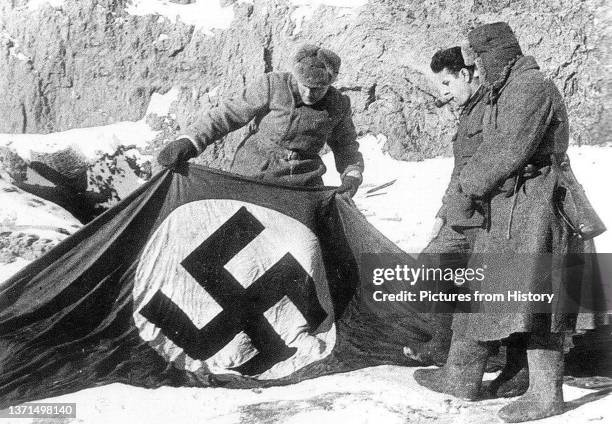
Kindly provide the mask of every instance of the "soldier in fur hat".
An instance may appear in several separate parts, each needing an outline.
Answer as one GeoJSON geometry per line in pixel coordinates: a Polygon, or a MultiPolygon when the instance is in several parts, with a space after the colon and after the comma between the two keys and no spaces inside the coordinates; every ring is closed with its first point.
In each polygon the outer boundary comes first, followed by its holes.
{"type": "MultiPolygon", "coordinates": [[[[584,252],[586,245],[559,216],[554,207],[558,199],[559,176],[554,165],[558,157],[565,157],[568,145],[568,118],[563,99],[553,82],[546,78],[533,57],[524,55],[514,34],[508,24],[500,22],[477,27],[469,33],[464,58],[475,62],[485,89],[486,108],[484,114],[482,143],[460,172],[452,206],[447,212],[447,221],[452,228],[462,231],[473,227],[473,216],[480,206],[485,205],[486,219],[475,235],[471,267],[484,266],[487,270],[487,277],[480,288],[481,292],[500,293],[510,289],[524,293],[545,291],[554,295],[557,300],[545,313],[540,305],[531,301],[517,303],[498,313],[456,314],[453,320],[453,334],[447,363],[439,370],[417,370],[414,377],[420,384],[433,390],[468,399],[478,399],[485,366],[491,351],[491,343],[503,339],[516,349],[515,355],[509,355],[507,366],[500,376],[503,380],[512,378],[528,364],[529,386],[525,394],[499,411],[499,416],[507,422],[522,422],[560,414],[564,411],[562,387],[563,375],[563,336],[578,329],[576,315],[564,309],[561,300],[568,298],[567,283],[571,283],[574,295],[582,292],[580,285],[592,287],[598,284],[597,279],[583,280],[583,271],[559,272],[570,269],[565,261],[573,254],[584,252]]],[[[594,322],[579,320],[583,328],[593,328],[594,322]]]]}
{"type": "MultiPolygon", "coordinates": [[[[433,267],[446,268],[464,268],[468,266],[475,234],[484,222],[484,212],[481,208],[472,213],[470,226],[474,229],[459,231],[451,227],[447,218],[448,211],[457,209],[453,203],[457,199],[458,181],[460,173],[481,144],[484,112],[486,107],[485,92],[474,64],[466,65],[460,46],[437,51],[432,58],[430,66],[440,85],[443,101],[451,100],[460,107],[458,128],[453,140],[454,165],[449,184],[442,200],[442,206],[437,214],[430,241],[419,258],[433,267]]],[[[404,348],[405,355],[426,364],[442,365],[446,362],[452,335],[451,325],[453,305],[444,305],[448,311],[436,309],[432,311],[432,318],[436,324],[431,339],[424,343],[415,343],[404,348]]],[[[510,378],[505,378],[506,373],[489,385],[490,395],[494,397],[515,397],[527,391],[528,377],[525,372],[516,373],[510,378]]],[[[504,355],[500,355],[490,361],[487,369],[496,369],[504,355]]],[[[440,290],[452,291],[454,287],[449,287],[439,282],[440,290]]],[[[514,351],[506,348],[506,353],[512,357],[514,351]]]]}
{"type": "Polygon", "coordinates": [[[230,171],[263,180],[302,186],[320,185],[326,169],[318,153],[327,141],[334,154],[336,167],[341,176],[342,184],[338,192],[354,195],[362,180],[363,160],[356,138],[356,132],[351,117],[350,99],[331,85],[337,78],[341,62],[340,57],[330,50],[312,45],[302,45],[293,57],[293,72],[274,72],[265,74],[248,86],[241,95],[226,101],[203,116],[187,129],[186,135],[180,137],[161,150],[157,161],[163,166],[173,168],[200,154],[207,146],[230,132],[251,123],[253,129],[238,147],[230,171]]]}

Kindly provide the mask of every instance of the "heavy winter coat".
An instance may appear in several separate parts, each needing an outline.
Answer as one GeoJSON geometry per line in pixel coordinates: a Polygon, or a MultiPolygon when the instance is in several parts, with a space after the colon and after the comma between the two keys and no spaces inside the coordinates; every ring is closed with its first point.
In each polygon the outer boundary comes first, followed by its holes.
{"type": "Polygon", "coordinates": [[[296,80],[291,73],[267,73],[248,86],[241,95],[226,101],[211,110],[190,127],[188,133],[196,142],[200,153],[208,144],[251,122],[251,131],[238,147],[230,171],[243,175],[295,185],[322,185],[321,177],[327,170],[318,154],[327,141],[333,152],[338,172],[344,175],[352,170],[363,171],[363,161],[356,138],[356,133],[351,117],[350,99],[331,86],[324,98],[313,105],[305,105],[301,100],[296,80]]]}
{"type": "MultiPolygon", "coordinates": [[[[449,183],[442,200],[442,206],[436,216],[442,218],[447,222],[447,211],[456,209],[452,203],[456,201],[459,187],[459,175],[469,160],[474,154],[482,141],[483,119],[486,104],[484,100],[484,90],[481,86],[468,101],[461,111],[457,131],[453,139],[453,147],[454,165],[449,183]]],[[[481,225],[485,221],[481,213],[478,213],[473,222],[479,221],[481,225]]]]}
{"type": "Polygon", "coordinates": [[[579,289],[581,272],[571,274],[576,281],[566,281],[569,273],[558,271],[564,268],[568,252],[581,253],[584,248],[583,242],[572,235],[563,221],[556,215],[554,205],[557,177],[550,165],[550,154],[564,154],[568,146],[568,117],[562,97],[553,82],[545,78],[533,57],[520,57],[513,66],[505,83],[495,97],[490,97],[484,116],[482,144],[459,174],[459,188],[466,198],[482,201],[490,206],[485,228],[477,233],[470,266],[486,268],[485,279],[480,287],[474,287],[482,292],[507,294],[508,290],[555,294],[552,305],[533,302],[507,302],[506,309],[495,313],[458,314],[453,321],[453,330],[480,340],[498,340],[518,332],[545,331],[559,332],[572,330],[575,325],[575,315],[564,313],[561,303],[567,296],[567,283],[579,289]],[[532,164],[530,172],[525,172],[525,166],[532,164]]]}

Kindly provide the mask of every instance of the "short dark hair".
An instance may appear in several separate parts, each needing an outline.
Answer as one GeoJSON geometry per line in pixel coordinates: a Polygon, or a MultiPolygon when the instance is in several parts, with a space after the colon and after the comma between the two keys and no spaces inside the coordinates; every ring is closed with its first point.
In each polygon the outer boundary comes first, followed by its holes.
{"type": "Polygon", "coordinates": [[[459,46],[449,48],[437,51],[432,58],[430,65],[431,70],[435,73],[438,73],[446,69],[450,72],[456,75],[461,69],[465,68],[472,74],[474,70],[474,65],[467,66],[465,63],[459,46]]]}

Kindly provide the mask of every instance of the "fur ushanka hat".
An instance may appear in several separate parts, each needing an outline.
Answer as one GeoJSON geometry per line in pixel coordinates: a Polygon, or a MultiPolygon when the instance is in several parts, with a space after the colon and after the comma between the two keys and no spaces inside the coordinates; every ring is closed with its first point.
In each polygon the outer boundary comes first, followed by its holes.
{"type": "Polygon", "coordinates": [[[298,49],[293,58],[293,72],[298,81],[302,84],[309,87],[318,87],[330,85],[336,80],[341,63],[341,59],[337,54],[330,50],[313,45],[305,44],[298,49]]]}

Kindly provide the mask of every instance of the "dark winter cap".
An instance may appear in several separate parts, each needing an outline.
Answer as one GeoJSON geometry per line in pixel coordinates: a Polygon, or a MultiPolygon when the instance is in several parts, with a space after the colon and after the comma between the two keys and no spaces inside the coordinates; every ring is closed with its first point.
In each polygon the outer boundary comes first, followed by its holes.
{"type": "Polygon", "coordinates": [[[512,50],[520,52],[520,47],[517,39],[514,33],[510,27],[506,22],[498,22],[495,23],[483,25],[474,29],[468,34],[468,38],[470,45],[476,54],[496,50],[512,50]]]}
{"type": "Polygon", "coordinates": [[[293,60],[293,72],[299,82],[304,85],[310,87],[319,87],[332,84],[336,80],[341,63],[341,59],[337,54],[330,50],[307,44],[301,46],[294,55],[293,60]]]}
{"type": "MultiPolygon", "coordinates": [[[[486,76],[486,81],[491,83],[497,80],[500,76],[502,71],[510,61],[514,60],[517,56],[521,56],[522,52],[516,36],[508,24],[504,22],[499,22],[480,26],[469,32],[468,37],[469,46],[475,55],[482,59],[482,64],[484,68],[486,76]]],[[[469,56],[464,58],[466,62],[471,60],[469,56]]]]}

